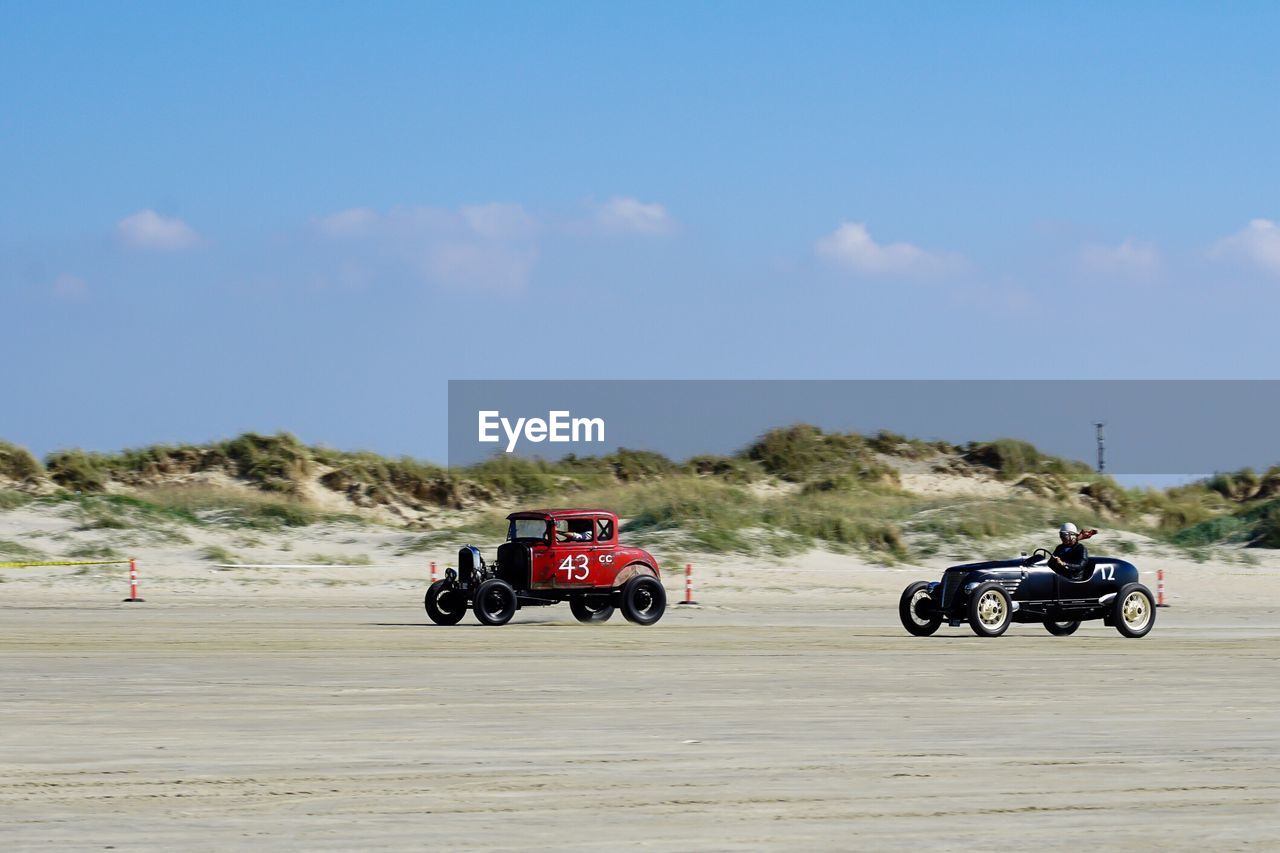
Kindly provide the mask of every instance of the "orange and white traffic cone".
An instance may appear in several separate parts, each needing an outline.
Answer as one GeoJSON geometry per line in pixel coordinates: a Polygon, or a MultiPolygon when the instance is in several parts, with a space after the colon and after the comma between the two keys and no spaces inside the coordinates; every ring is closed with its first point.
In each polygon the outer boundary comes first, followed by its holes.
{"type": "Polygon", "coordinates": [[[1157,569],[1157,601],[1156,606],[1162,608],[1169,606],[1165,600],[1164,569],[1157,569]]]}
{"type": "Polygon", "coordinates": [[[692,564],[686,564],[685,577],[685,593],[684,600],[680,602],[678,606],[689,606],[698,604],[693,598],[692,573],[692,564]]]}
{"type": "Polygon", "coordinates": [[[142,602],[145,600],[138,596],[138,577],[136,563],[136,559],[130,559],[129,563],[130,567],[130,596],[122,601],[127,602],[142,602]]]}

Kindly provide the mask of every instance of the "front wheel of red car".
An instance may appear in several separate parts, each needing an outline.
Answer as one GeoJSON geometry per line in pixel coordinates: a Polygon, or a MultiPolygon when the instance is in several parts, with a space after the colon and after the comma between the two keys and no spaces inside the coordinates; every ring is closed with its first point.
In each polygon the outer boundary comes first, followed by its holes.
{"type": "Polygon", "coordinates": [[[1012,607],[1009,595],[998,582],[986,582],[978,585],[971,593],[968,605],[969,622],[974,633],[981,637],[996,637],[1002,635],[1008,628],[1012,620],[1012,607]]]}
{"type": "Polygon", "coordinates": [[[425,609],[431,621],[438,625],[455,625],[463,618],[467,609],[465,597],[461,591],[455,588],[448,581],[440,580],[431,584],[426,593],[424,601],[425,609]]]}
{"type": "Polygon", "coordinates": [[[914,636],[928,636],[937,632],[943,617],[937,610],[937,606],[929,590],[930,584],[926,581],[918,581],[908,586],[901,595],[899,607],[900,619],[905,629],[914,636]]]}
{"type": "Polygon", "coordinates": [[[660,581],[648,575],[634,577],[623,585],[620,594],[620,604],[624,617],[630,622],[641,625],[650,625],[656,623],[665,612],[666,596],[665,590],[660,581]]]}
{"type": "Polygon", "coordinates": [[[611,602],[608,595],[579,595],[569,599],[570,608],[577,621],[584,623],[600,623],[608,621],[615,612],[615,607],[611,602]]]}
{"type": "Polygon", "coordinates": [[[517,600],[515,590],[504,580],[494,578],[485,581],[477,588],[473,603],[473,611],[480,622],[485,625],[498,626],[506,624],[513,616],[517,608],[517,600]]]}

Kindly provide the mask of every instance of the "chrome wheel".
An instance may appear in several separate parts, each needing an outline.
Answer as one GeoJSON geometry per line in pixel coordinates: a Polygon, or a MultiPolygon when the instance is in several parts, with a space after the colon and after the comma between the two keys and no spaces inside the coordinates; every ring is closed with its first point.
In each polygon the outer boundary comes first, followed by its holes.
{"type": "Polygon", "coordinates": [[[986,581],[980,583],[972,592],[966,606],[969,624],[976,635],[986,637],[996,637],[1002,635],[1012,622],[1013,606],[1007,591],[995,581],[986,581]]]}
{"type": "Polygon", "coordinates": [[[1135,583],[1127,585],[1120,590],[1112,604],[1109,620],[1119,633],[1130,638],[1141,638],[1152,630],[1156,621],[1155,599],[1148,588],[1140,584],[1135,583]]]}
{"type": "Polygon", "coordinates": [[[986,628],[993,629],[999,628],[1006,618],[1006,609],[1003,596],[993,590],[988,590],[979,598],[977,609],[979,619],[986,628]]]}
{"type": "Polygon", "coordinates": [[[1138,590],[1133,590],[1124,599],[1121,609],[1122,617],[1128,627],[1133,631],[1142,631],[1150,620],[1151,614],[1149,603],[1145,594],[1138,590]]]}
{"type": "Polygon", "coordinates": [[[910,617],[915,624],[919,626],[924,626],[930,624],[931,619],[920,616],[921,606],[924,603],[931,603],[931,597],[927,589],[920,589],[910,598],[909,611],[910,617]]]}
{"type": "Polygon", "coordinates": [[[942,621],[942,615],[937,612],[936,602],[930,591],[931,583],[924,581],[917,581],[904,588],[899,600],[899,612],[901,623],[909,634],[920,637],[929,636],[936,632],[942,621]]]}

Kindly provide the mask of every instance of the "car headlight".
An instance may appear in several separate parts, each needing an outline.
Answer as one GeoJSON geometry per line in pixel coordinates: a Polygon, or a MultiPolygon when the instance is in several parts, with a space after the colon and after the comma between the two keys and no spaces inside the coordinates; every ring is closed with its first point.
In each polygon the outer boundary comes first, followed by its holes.
{"type": "Polygon", "coordinates": [[[965,593],[971,593],[982,582],[972,582],[965,584],[964,589],[965,593]]]}

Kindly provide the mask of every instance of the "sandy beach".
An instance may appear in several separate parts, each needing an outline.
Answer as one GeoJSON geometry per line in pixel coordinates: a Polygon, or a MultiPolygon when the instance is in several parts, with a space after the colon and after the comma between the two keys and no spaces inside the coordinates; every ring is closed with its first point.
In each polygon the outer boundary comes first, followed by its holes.
{"type": "MultiPolygon", "coordinates": [[[[997,640],[979,640],[962,626],[926,639],[909,638],[896,622],[896,592],[937,567],[876,566],[848,556],[816,553],[787,565],[723,558],[698,564],[698,608],[672,608],[658,626],[578,625],[565,607],[525,609],[503,628],[432,626],[421,609],[425,554],[391,568],[222,571],[144,564],[144,604],[123,604],[120,571],[7,573],[0,591],[0,756],[0,835],[8,849],[397,849],[445,846],[472,849],[589,849],[631,844],[664,850],[910,848],[999,846],[1227,849],[1280,844],[1280,705],[1274,672],[1280,649],[1280,586],[1274,566],[1165,561],[1171,601],[1150,637],[1133,642],[1094,622],[1067,639],[1021,624],[997,640]]],[[[683,578],[672,572],[667,587],[677,601],[683,578]]]]}

